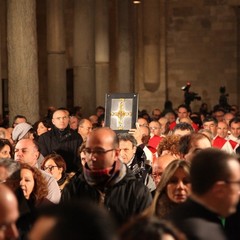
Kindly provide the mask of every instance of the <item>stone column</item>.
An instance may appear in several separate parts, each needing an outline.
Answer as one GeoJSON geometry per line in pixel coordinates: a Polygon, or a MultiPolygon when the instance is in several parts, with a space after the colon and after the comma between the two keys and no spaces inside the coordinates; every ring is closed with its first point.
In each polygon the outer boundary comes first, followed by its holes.
{"type": "Polygon", "coordinates": [[[133,81],[131,63],[132,59],[131,58],[130,44],[131,40],[130,24],[129,15],[129,4],[132,4],[131,1],[125,0],[117,1],[119,0],[110,0],[110,7],[109,11],[110,19],[109,25],[110,31],[110,88],[111,92],[129,92],[133,91],[133,81]]]}
{"type": "Polygon", "coordinates": [[[95,16],[95,0],[75,0],[74,3],[74,43],[73,57],[74,65],[74,105],[82,106],[83,110],[83,115],[88,116],[91,114],[95,113],[96,103],[96,94],[95,71],[95,34],[94,36],[95,28],[94,24],[95,16]]]}
{"type": "Polygon", "coordinates": [[[16,114],[21,114],[26,116],[29,122],[34,123],[39,117],[39,98],[38,75],[36,28],[36,4],[35,0],[8,0],[7,3],[8,8],[7,21],[8,48],[9,92],[9,99],[10,123],[12,119],[16,114]]]}
{"type": "Polygon", "coordinates": [[[48,93],[49,105],[57,107],[66,107],[66,81],[65,46],[64,23],[64,12],[63,0],[47,0],[47,41],[48,63],[48,93]]]}
{"type": "Polygon", "coordinates": [[[118,87],[118,91],[121,92],[132,92],[133,90],[133,83],[132,70],[131,65],[132,67],[131,58],[130,43],[132,38],[130,30],[129,9],[129,4],[133,4],[128,0],[120,0],[122,1],[118,1],[118,53],[118,80],[119,82],[118,87]]]}
{"type": "Polygon", "coordinates": [[[101,105],[104,106],[105,102],[105,94],[108,93],[109,89],[109,37],[108,30],[109,32],[108,23],[108,1],[106,0],[97,0],[96,3],[95,26],[96,26],[95,37],[95,46],[96,50],[95,50],[96,72],[96,99],[97,105],[101,105]]]}
{"type": "MultiPolygon", "coordinates": [[[[3,117],[3,96],[2,92],[3,94],[2,83],[2,66],[1,62],[2,50],[2,27],[0,27],[0,120],[1,122],[1,117],[3,117]]],[[[3,7],[3,3],[4,2],[0,1],[0,22],[2,26],[2,17],[3,7]]]]}
{"type": "Polygon", "coordinates": [[[160,63],[160,51],[159,47],[160,31],[159,27],[160,17],[159,13],[160,9],[159,0],[150,0],[146,1],[143,1],[144,6],[143,7],[143,43],[144,65],[144,85],[147,90],[153,92],[157,90],[159,86],[160,79],[159,75],[160,69],[159,71],[160,63]]]}
{"type": "Polygon", "coordinates": [[[236,8],[237,20],[237,71],[236,88],[236,101],[237,101],[236,103],[239,107],[240,103],[240,98],[239,94],[240,90],[240,2],[239,4],[236,8]]]}

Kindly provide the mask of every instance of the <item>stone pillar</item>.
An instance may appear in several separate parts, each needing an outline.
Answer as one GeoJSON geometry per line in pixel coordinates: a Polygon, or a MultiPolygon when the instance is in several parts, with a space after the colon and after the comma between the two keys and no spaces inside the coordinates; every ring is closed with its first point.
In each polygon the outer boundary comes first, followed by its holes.
{"type": "Polygon", "coordinates": [[[96,99],[97,105],[101,105],[104,106],[105,102],[105,94],[108,93],[109,89],[109,38],[108,31],[109,33],[108,26],[108,1],[106,0],[97,0],[96,3],[95,26],[96,26],[95,37],[95,45],[96,51],[95,49],[96,73],[96,99]]]}
{"type": "Polygon", "coordinates": [[[65,46],[64,23],[64,12],[63,0],[47,0],[47,41],[48,63],[48,93],[49,105],[57,107],[66,107],[66,81],[65,46]]]}
{"type": "Polygon", "coordinates": [[[131,62],[130,44],[131,40],[131,36],[129,14],[129,4],[132,4],[131,1],[125,0],[117,1],[119,0],[110,0],[110,6],[109,10],[110,20],[109,24],[110,32],[110,88],[111,92],[133,92],[133,82],[131,62]]]}
{"type": "Polygon", "coordinates": [[[3,115],[4,111],[8,110],[7,107],[8,101],[7,94],[8,96],[7,85],[7,77],[8,79],[7,72],[7,24],[6,20],[7,16],[6,17],[7,13],[6,0],[0,0],[0,48],[0,114],[3,115]],[[4,86],[6,89],[6,91],[3,87],[3,78],[4,80],[4,86]]]}
{"type": "MultiPolygon", "coordinates": [[[[1,117],[3,117],[3,96],[2,81],[2,66],[1,62],[2,50],[2,27],[0,29],[0,120],[1,122],[1,117]]],[[[0,1],[0,22],[2,26],[2,20],[3,5],[3,1],[0,1]]]]}
{"type": "Polygon", "coordinates": [[[88,116],[91,114],[95,113],[96,103],[96,94],[95,71],[95,34],[94,36],[95,28],[94,24],[95,22],[95,0],[75,0],[74,3],[74,46],[73,50],[74,72],[74,105],[82,106],[83,110],[83,115],[88,116]]]}
{"type": "Polygon", "coordinates": [[[118,2],[118,35],[118,80],[119,82],[118,87],[118,91],[121,92],[132,92],[133,90],[133,86],[132,67],[130,49],[130,43],[132,38],[130,30],[129,9],[129,4],[133,4],[128,0],[122,0],[118,2]]]}
{"type": "Polygon", "coordinates": [[[12,119],[16,114],[21,114],[26,116],[29,122],[34,123],[39,117],[39,98],[38,75],[36,28],[36,4],[35,0],[8,0],[7,3],[8,8],[7,19],[8,59],[9,93],[9,99],[10,123],[12,119]]]}
{"type": "Polygon", "coordinates": [[[240,103],[240,95],[239,97],[240,89],[240,2],[239,4],[236,8],[237,20],[237,71],[236,88],[236,103],[239,107],[240,103]]]}
{"type": "Polygon", "coordinates": [[[160,31],[159,27],[160,17],[159,13],[160,9],[159,1],[153,0],[149,0],[147,1],[143,1],[143,43],[144,65],[144,85],[147,90],[153,92],[157,90],[159,86],[160,78],[159,74],[160,70],[159,71],[160,65],[160,51],[159,47],[160,31]]]}

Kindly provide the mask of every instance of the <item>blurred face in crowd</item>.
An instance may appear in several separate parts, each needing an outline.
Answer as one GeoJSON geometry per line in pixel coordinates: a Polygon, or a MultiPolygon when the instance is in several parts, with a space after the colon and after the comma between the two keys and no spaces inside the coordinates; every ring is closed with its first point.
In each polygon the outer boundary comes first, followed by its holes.
{"type": "Polygon", "coordinates": [[[69,121],[69,115],[68,111],[64,110],[58,110],[54,112],[52,120],[53,125],[57,128],[61,130],[63,130],[68,127],[69,121]]]}
{"type": "Polygon", "coordinates": [[[157,135],[158,136],[162,135],[161,134],[161,126],[159,122],[157,121],[153,121],[149,123],[150,132],[151,136],[157,135]]]}
{"type": "Polygon", "coordinates": [[[78,129],[78,122],[79,122],[77,117],[75,116],[70,116],[70,121],[69,122],[70,128],[74,130],[78,129]]]}
{"type": "Polygon", "coordinates": [[[181,106],[178,110],[178,115],[179,119],[184,118],[185,118],[189,117],[189,113],[186,108],[182,107],[181,106]]]}
{"type": "Polygon", "coordinates": [[[223,121],[227,123],[228,127],[229,125],[230,120],[234,118],[234,115],[231,113],[226,113],[223,118],[223,121]]]}
{"type": "Polygon", "coordinates": [[[19,235],[18,230],[16,224],[16,222],[19,216],[18,205],[17,199],[12,191],[2,184],[1,183],[0,192],[1,190],[0,203],[1,201],[0,208],[0,213],[1,211],[0,218],[0,240],[5,240],[10,239],[14,240],[18,239],[19,235]]]}
{"type": "Polygon", "coordinates": [[[139,118],[138,117],[136,127],[139,128],[137,127],[148,126],[148,121],[144,118],[139,118]]]}
{"type": "Polygon", "coordinates": [[[167,194],[169,198],[172,202],[179,203],[186,201],[187,198],[190,194],[190,181],[189,174],[185,172],[183,168],[178,168],[174,174],[169,181],[167,185],[167,194]]]}
{"type": "Polygon", "coordinates": [[[21,163],[26,163],[30,165],[30,166],[34,166],[37,162],[37,160],[39,156],[39,152],[34,143],[33,140],[29,139],[20,139],[22,140],[18,141],[15,147],[14,156],[15,161],[17,161],[21,163]]]}
{"type": "Polygon", "coordinates": [[[21,169],[20,176],[21,180],[20,181],[20,186],[26,199],[29,199],[32,192],[34,188],[35,180],[34,182],[33,172],[31,170],[27,169],[23,169],[25,168],[21,169]]]}
{"type": "Polygon", "coordinates": [[[215,136],[217,132],[217,123],[216,125],[214,121],[207,121],[209,122],[205,122],[203,125],[203,128],[206,129],[210,130],[212,132],[213,136],[215,136]]]}
{"type": "Polygon", "coordinates": [[[16,118],[13,124],[13,128],[14,127],[18,124],[20,123],[27,122],[25,118],[19,118],[21,117],[17,118],[16,118]]]}
{"type": "Polygon", "coordinates": [[[228,135],[228,127],[227,123],[223,122],[218,122],[217,129],[217,135],[222,138],[226,138],[228,135]]]}
{"type": "Polygon", "coordinates": [[[54,178],[58,181],[60,178],[61,180],[63,169],[63,168],[58,167],[54,160],[50,158],[51,159],[48,159],[45,163],[43,167],[43,170],[47,172],[52,175],[53,175],[54,178]]]}
{"type": "Polygon", "coordinates": [[[230,130],[232,135],[237,138],[240,136],[240,122],[236,123],[232,122],[231,127],[230,125],[230,130]]]}
{"type": "Polygon", "coordinates": [[[87,137],[92,130],[93,127],[91,121],[90,121],[87,119],[85,120],[81,123],[80,124],[78,128],[78,133],[82,136],[83,140],[86,140],[87,137]]]}
{"type": "Polygon", "coordinates": [[[39,136],[48,131],[48,128],[44,126],[43,122],[41,122],[38,124],[37,131],[38,136],[39,136]]]}
{"type": "Polygon", "coordinates": [[[96,131],[92,131],[87,138],[85,150],[84,150],[86,158],[86,162],[88,166],[91,170],[101,170],[105,169],[110,168],[113,166],[114,162],[118,160],[119,155],[119,151],[114,144],[114,140],[116,136],[115,132],[108,128],[98,128],[94,130],[96,131]]]}
{"type": "Polygon", "coordinates": [[[132,142],[130,141],[120,141],[119,144],[120,154],[120,158],[123,162],[127,164],[127,163],[131,162],[130,161],[134,156],[136,152],[136,146],[133,146],[132,142]]]}
{"type": "Polygon", "coordinates": [[[10,146],[6,144],[7,145],[4,145],[2,149],[0,151],[0,158],[11,158],[11,151],[10,146]]]}

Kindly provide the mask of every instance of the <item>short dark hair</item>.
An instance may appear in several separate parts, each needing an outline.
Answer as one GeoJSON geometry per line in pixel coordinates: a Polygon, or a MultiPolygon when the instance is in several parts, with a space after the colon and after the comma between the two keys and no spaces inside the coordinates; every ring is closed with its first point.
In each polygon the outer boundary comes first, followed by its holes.
{"type": "Polygon", "coordinates": [[[191,112],[191,111],[190,107],[185,104],[182,104],[178,106],[177,109],[178,111],[180,108],[184,108],[188,111],[186,112],[191,112]]]}
{"type": "Polygon", "coordinates": [[[192,192],[196,194],[201,195],[209,191],[214,184],[218,181],[224,181],[228,180],[231,174],[228,163],[229,159],[233,159],[235,157],[219,149],[211,148],[207,148],[197,153],[192,159],[190,171],[190,175],[192,187],[192,192]]]}
{"type": "Polygon", "coordinates": [[[240,122],[240,118],[239,117],[235,117],[231,119],[229,123],[230,128],[231,126],[231,124],[234,123],[239,123],[240,122]]]}
{"type": "Polygon", "coordinates": [[[133,135],[128,133],[121,133],[119,134],[118,135],[118,139],[119,143],[121,141],[130,141],[132,143],[133,147],[136,146],[137,146],[137,141],[133,135]]]}
{"type": "Polygon", "coordinates": [[[184,122],[181,122],[177,124],[176,125],[173,129],[173,134],[176,130],[180,129],[178,130],[189,130],[191,133],[195,131],[194,130],[192,126],[188,123],[184,122]]]}
{"type": "Polygon", "coordinates": [[[203,124],[206,122],[212,122],[213,121],[216,125],[218,123],[217,119],[214,117],[209,116],[203,119],[203,124]]]}

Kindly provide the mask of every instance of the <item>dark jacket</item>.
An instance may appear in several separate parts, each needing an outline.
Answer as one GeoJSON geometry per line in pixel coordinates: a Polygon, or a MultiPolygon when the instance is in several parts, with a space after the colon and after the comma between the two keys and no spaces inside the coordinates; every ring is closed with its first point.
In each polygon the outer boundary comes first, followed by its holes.
{"type": "Polygon", "coordinates": [[[125,176],[118,182],[114,185],[101,191],[95,187],[88,184],[85,178],[83,173],[79,172],[70,180],[69,184],[65,186],[62,193],[61,202],[65,202],[71,200],[72,198],[87,199],[100,204],[101,201],[103,201],[104,206],[108,209],[113,216],[116,221],[116,223],[120,225],[126,222],[127,219],[132,216],[141,213],[144,209],[150,205],[152,198],[148,188],[144,185],[142,181],[136,178],[129,169],[125,166],[125,176]]]}
{"type": "Polygon", "coordinates": [[[237,211],[232,215],[227,218],[226,217],[225,228],[229,240],[239,240],[240,238],[240,201],[237,206],[237,211]]]}
{"type": "Polygon", "coordinates": [[[169,220],[187,236],[187,239],[194,240],[214,240],[212,239],[221,240],[226,240],[227,238],[224,231],[221,221],[217,214],[209,210],[202,205],[196,202],[189,198],[187,201],[181,204],[172,210],[170,214],[167,218],[169,220]]]}
{"type": "Polygon", "coordinates": [[[53,153],[56,153],[62,156],[66,162],[67,168],[67,172],[76,172],[81,166],[80,157],[79,159],[78,153],[78,149],[82,142],[83,141],[81,135],[76,132],[68,127],[65,130],[61,131],[54,126],[53,126],[52,130],[49,131],[41,135],[38,140],[39,145],[41,154],[45,157],[46,156],[53,153]]]}

